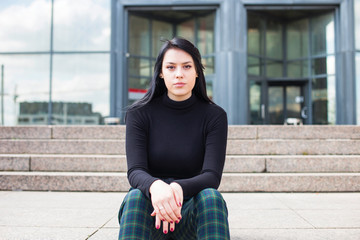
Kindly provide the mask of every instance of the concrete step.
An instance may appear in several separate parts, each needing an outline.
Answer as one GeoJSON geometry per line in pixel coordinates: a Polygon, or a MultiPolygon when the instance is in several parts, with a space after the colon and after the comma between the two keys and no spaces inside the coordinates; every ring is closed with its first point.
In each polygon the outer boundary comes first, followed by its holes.
{"type": "MultiPolygon", "coordinates": [[[[229,128],[228,135],[229,139],[360,139],[360,126],[346,125],[327,126],[311,125],[296,126],[278,125],[230,125],[229,128]]],[[[120,125],[118,126],[27,126],[5,127],[0,127],[0,139],[125,139],[125,126],[120,125]]]]}
{"type": "MultiPolygon", "coordinates": [[[[337,155],[350,154],[355,155],[360,153],[360,139],[355,140],[341,139],[312,140],[300,139],[296,140],[290,139],[271,139],[237,140],[229,139],[227,146],[227,154],[230,155],[320,155],[333,154],[337,155]]],[[[43,140],[0,140],[0,154],[110,154],[125,155],[125,140],[103,139],[79,140],[81,139],[43,140]]]]}
{"type": "MultiPolygon", "coordinates": [[[[360,155],[301,155],[297,156],[292,155],[276,156],[269,155],[257,156],[227,155],[224,168],[224,172],[237,173],[256,173],[267,172],[271,173],[310,172],[360,172],[360,155]]],[[[39,155],[21,154],[0,154],[0,171],[34,171],[91,172],[127,172],[126,155],[61,155],[51,154],[47,155],[43,154],[39,155]]]]}
{"type": "MultiPolygon", "coordinates": [[[[246,173],[224,173],[220,188],[219,189],[224,192],[349,192],[360,191],[360,173],[294,173],[290,174],[284,173],[256,173],[252,174],[246,173]]],[[[75,172],[71,173],[47,172],[0,172],[0,190],[34,190],[41,191],[128,191],[129,185],[126,177],[126,173],[91,173],[75,172]]]]}

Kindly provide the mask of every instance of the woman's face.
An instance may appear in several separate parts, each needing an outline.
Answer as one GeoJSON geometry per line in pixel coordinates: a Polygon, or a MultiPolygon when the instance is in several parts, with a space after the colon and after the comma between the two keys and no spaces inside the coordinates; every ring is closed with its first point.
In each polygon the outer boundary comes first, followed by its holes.
{"type": "Polygon", "coordinates": [[[168,91],[168,97],[175,101],[183,101],[191,97],[193,89],[195,85],[197,75],[194,62],[190,54],[180,49],[173,48],[166,51],[164,56],[162,65],[162,69],[160,77],[164,79],[165,84],[168,91]]]}

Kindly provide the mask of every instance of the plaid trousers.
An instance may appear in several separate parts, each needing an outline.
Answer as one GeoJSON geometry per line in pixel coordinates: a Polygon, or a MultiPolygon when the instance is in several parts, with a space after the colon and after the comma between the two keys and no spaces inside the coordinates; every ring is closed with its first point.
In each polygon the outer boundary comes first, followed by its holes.
{"type": "Polygon", "coordinates": [[[195,196],[188,200],[184,201],[182,209],[182,219],[179,224],[175,224],[175,231],[164,234],[161,229],[155,229],[155,217],[150,216],[153,210],[151,201],[145,197],[141,191],[137,189],[131,189],[126,196],[123,201],[120,208],[118,217],[120,226],[119,240],[137,240],[142,239],[146,240],[150,239],[157,240],[193,240],[197,239],[204,240],[226,240],[230,239],[228,220],[228,213],[226,203],[220,193],[216,189],[208,188],[203,190],[195,196]]]}

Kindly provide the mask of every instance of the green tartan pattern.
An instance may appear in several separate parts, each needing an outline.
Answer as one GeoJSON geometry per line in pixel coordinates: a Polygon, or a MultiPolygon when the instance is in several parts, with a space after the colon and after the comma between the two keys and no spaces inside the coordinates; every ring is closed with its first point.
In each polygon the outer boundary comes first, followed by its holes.
{"type": "Polygon", "coordinates": [[[217,190],[209,188],[202,191],[194,197],[184,202],[182,209],[182,219],[179,224],[175,224],[175,231],[164,235],[161,227],[158,231],[155,227],[155,218],[150,216],[153,209],[151,201],[144,196],[139,189],[131,189],[124,199],[119,211],[119,220],[120,226],[119,239],[124,240],[138,239],[171,240],[193,240],[198,239],[205,240],[225,240],[230,239],[228,221],[228,213],[225,201],[217,190]]]}

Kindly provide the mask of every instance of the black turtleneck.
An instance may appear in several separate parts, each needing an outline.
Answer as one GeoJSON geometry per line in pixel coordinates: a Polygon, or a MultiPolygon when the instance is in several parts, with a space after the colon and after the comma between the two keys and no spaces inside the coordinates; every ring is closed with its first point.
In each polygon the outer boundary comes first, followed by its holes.
{"type": "Polygon", "coordinates": [[[154,99],[143,107],[127,112],[126,127],[126,149],[128,169],[128,178],[131,186],[139,189],[150,199],[149,189],[154,180],[161,179],[168,183],[175,182],[180,183],[186,200],[206,188],[218,188],[221,179],[225,158],[227,135],[227,117],[225,111],[217,105],[208,103],[200,100],[193,94],[188,100],[177,102],[172,100],[165,94],[154,99]]]}

